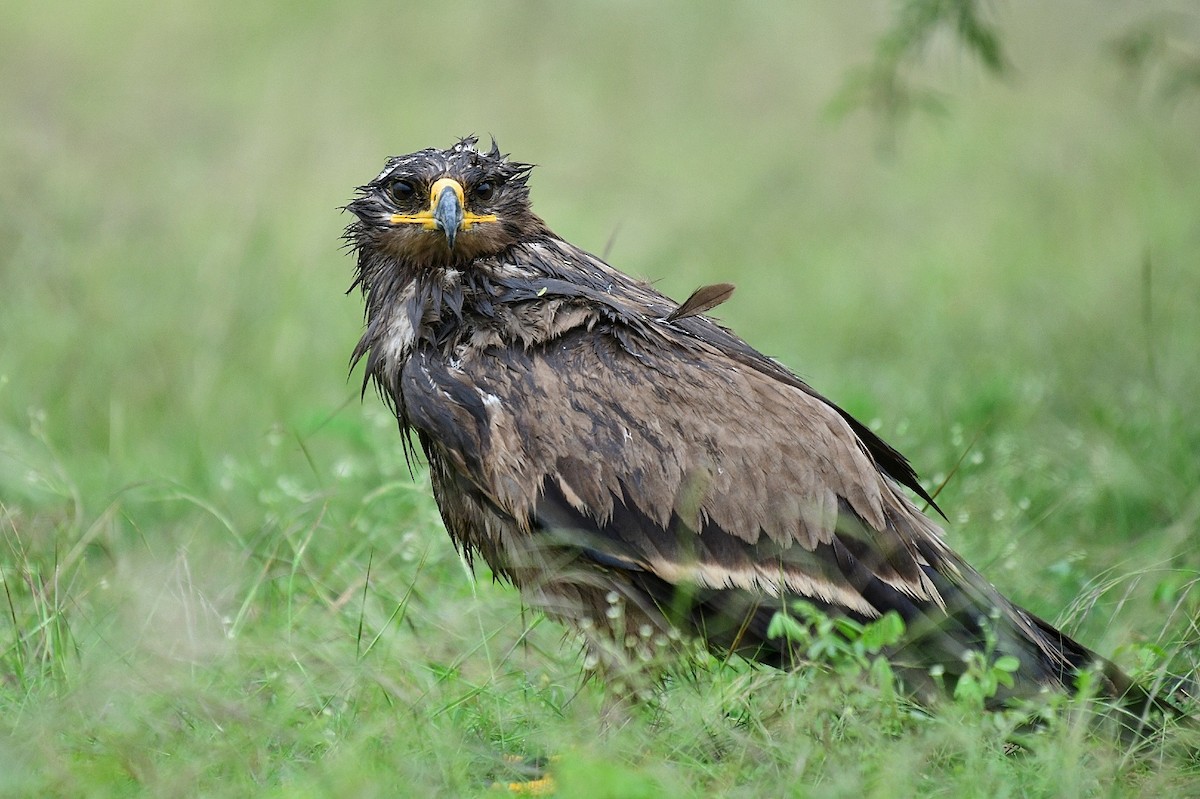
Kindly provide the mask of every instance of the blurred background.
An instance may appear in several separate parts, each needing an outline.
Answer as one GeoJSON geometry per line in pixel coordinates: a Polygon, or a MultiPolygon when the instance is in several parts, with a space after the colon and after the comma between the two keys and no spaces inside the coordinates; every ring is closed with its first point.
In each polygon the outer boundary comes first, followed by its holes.
{"type": "MultiPolygon", "coordinates": [[[[70,7],[19,0],[6,4],[0,34],[0,560],[5,582],[4,702],[24,707],[10,730],[62,729],[91,716],[49,715],[39,699],[89,685],[134,696],[224,694],[223,662],[297,680],[274,696],[319,695],[316,658],[335,673],[377,635],[381,676],[404,660],[455,660],[481,632],[521,616],[515,591],[469,581],[438,524],[421,465],[409,476],[394,423],[346,366],[362,325],[338,208],[394,154],[448,145],[471,132],[530,163],[535,210],[563,237],[679,298],[706,281],[738,284],[719,316],[757,347],[779,358],[907,453],[951,516],[950,540],[1008,593],[1081,630],[1105,652],[1158,631],[1187,602],[1200,504],[1200,376],[1200,90],[1195,89],[1200,16],[1192,2],[995,3],[988,8],[1005,67],[998,72],[949,26],[934,31],[898,67],[915,94],[886,92],[886,42],[908,4],[898,2],[717,4],[608,2],[381,3],[95,2],[70,7]],[[133,663],[154,663],[155,679],[115,675],[133,663]],[[465,622],[459,607],[495,609],[465,622]]],[[[425,696],[396,676],[395,696],[425,696]]]]}

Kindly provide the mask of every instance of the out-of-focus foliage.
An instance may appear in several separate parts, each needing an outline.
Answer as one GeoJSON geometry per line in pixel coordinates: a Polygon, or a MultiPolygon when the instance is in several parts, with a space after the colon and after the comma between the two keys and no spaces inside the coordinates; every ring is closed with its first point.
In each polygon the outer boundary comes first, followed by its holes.
{"type": "Polygon", "coordinates": [[[1156,92],[1164,101],[1175,102],[1190,98],[1195,99],[1200,89],[1200,22],[1195,17],[1177,14],[1163,14],[1138,22],[1110,42],[1111,53],[1128,72],[1132,79],[1156,92]]]}
{"type": "MultiPolygon", "coordinates": [[[[0,796],[477,796],[507,772],[505,754],[555,754],[565,796],[1197,795],[1194,767],[1168,747],[1135,758],[1057,705],[1025,757],[1006,756],[1012,720],[974,712],[967,697],[927,715],[897,696],[878,658],[852,680],[829,668],[785,673],[701,660],[674,672],[653,699],[601,734],[606,689],[582,680],[578,643],[523,607],[512,589],[469,574],[442,531],[422,463],[406,464],[394,420],[345,368],[362,323],[338,208],[394,154],[494,133],[502,149],[537,165],[531,184],[536,211],[560,234],[681,299],[700,284],[737,283],[719,316],[757,347],[781,359],[908,454],[948,515],[947,540],[1011,596],[1153,682],[1195,670],[1200,466],[1200,376],[1197,104],[1145,102],[1105,45],[1160,12],[1183,14],[1166,39],[1182,43],[1195,27],[1191,4],[1153,3],[943,4],[931,19],[917,2],[565,3],[289,3],[106,0],[71,5],[9,0],[0,30],[0,796]],[[876,157],[877,121],[854,113],[834,122],[825,111],[849,75],[875,58],[893,23],[917,26],[888,46],[903,78],[955,98],[935,124],[912,114],[888,159],[876,157]],[[1003,80],[955,32],[963,8],[968,10],[1003,80]]],[[[974,663],[981,697],[1002,672],[974,663]]]]}
{"type": "Polygon", "coordinates": [[[1009,66],[1002,48],[1001,33],[988,16],[990,0],[899,0],[895,4],[894,20],[886,33],[879,38],[871,63],[850,69],[843,86],[828,107],[836,118],[863,107],[878,118],[891,144],[897,129],[914,111],[941,115],[947,110],[941,94],[934,89],[918,85],[910,74],[912,66],[919,62],[935,37],[947,37],[969,57],[976,59],[985,70],[996,76],[1004,75],[1009,66]]]}

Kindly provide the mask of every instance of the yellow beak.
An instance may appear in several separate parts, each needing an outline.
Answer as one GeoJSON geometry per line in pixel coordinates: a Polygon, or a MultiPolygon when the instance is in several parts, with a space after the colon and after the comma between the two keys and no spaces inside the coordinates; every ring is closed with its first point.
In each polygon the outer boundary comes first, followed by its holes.
{"type": "Polygon", "coordinates": [[[453,178],[443,177],[434,182],[431,187],[429,208],[413,214],[393,214],[390,219],[391,224],[418,224],[427,230],[442,230],[446,236],[449,246],[453,247],[455,238],[460,230],[468,230],[475,224],[497,222],[499,218],[494,214],[481,215],[465,210],[465,196],[463,186],[453,178]]]}

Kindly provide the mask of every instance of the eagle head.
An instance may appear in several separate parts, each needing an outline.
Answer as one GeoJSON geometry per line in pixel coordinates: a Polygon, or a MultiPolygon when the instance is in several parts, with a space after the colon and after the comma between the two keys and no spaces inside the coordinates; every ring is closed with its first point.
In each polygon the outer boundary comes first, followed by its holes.
{"type": "Polygon", "coordinates": [[[357,189],[357,196],[345,207],[359,218],[347,228],[347,238],[359,252],[367,250],[386,255],[410,267],[454,267],[481,257],[497,255],[524,237],[544,230],[544,224],[530,210],[527,182],[532,165],[511,161],[500,152],[493,138],[490,151],[480,152],[477,137],[467,136],[447,150],[429,149],[390,158],[375,180],[357,189]]]}

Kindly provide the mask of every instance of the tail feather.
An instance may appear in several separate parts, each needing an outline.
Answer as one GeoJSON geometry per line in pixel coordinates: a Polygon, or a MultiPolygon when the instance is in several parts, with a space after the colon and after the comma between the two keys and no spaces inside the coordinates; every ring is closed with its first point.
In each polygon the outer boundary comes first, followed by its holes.
{"type": "MultiPolygon", "coordinates": [[[[969,669],[965,655],[973,650],[992,658],[1012,656],[1020,663],[1011,686],[1002,686],[988,706],[995,709],[1011,706],[1049,691],[1077,694],[1082,689],[1112,703],[1122,728],[1141,737],[1161,728],[1165,720],[1187,718],[1187,691],[1147,689],[1109,661],[1044,620],[1012,603],[963,560],[942,550],[937,569],[924,565],[925,574],[940,596],[941,603],[910,596],[877,578],[875,571],[847,556],[840,565],[872,608],[899,613],[907,628],[904,640],[886,654],[904,685],[923,701],[937,701],[969,669]]],[[[610,559],[604,566],[621,575],[629,593],[645,611],[660,614],[664,622],[700,635],[714,652],[723,655],[732,653],[763,664],[788,669],[805,661],[804,654],[787,641],[768,635],[774,614],[788,607],[788,596],[769,597],[742,589],[693,587],[686,590],[648,571],[629,568],[624,562],[610,559]]],[[[872,620],[843,607],[796,595],[830,615],[840,615],[864,623],[872,620]]]]}
{"type": "Polygon", "coordinates": [[[1056,647],[1071,668],[1063,673],[1062,685],[1067,692],[1076,693],[1081,685],[1080,676],[1086,672],[1100,678],[1095,692],[1100,698],[1113,701],[1118,713],[1117,719],[1125,730],[1143,736],[1160,729],[1166,720],[1188,720],[1190,716],[1186,708],[1190,693],[1184,684],[1148,687],[1134,680],[1116,664],[1082,645],[1049,623],[1030,613],[1022,611],[1036,626],[1046,639],[1056,647]]]}

